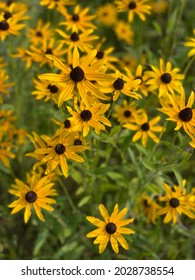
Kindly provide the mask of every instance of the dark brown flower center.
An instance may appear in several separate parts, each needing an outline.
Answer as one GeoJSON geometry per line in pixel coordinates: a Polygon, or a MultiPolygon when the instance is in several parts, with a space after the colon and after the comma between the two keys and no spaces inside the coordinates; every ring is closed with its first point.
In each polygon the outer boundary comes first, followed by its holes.
{"type": "Polygon", "coordinates": [[[180,205],[180,201],[176,198],[171,198],[169,202],[171,207],[176,208],[180,205]]]}
{"type": "Polygon", "coordinates": [[[188,122],[192,119],[193,113],[192,114],[192,109],[188,107],[185,108],[179,112],[179,118],[184,122],[188,122]]]}
{"type": "Polygon", "coordinates": [[[49,84],[48,89],[49,89],[51,93],[57,93],[59,89],[58,88],[56,85],[53,85],[49,84]]]}
{"type": "Polygon", "coordinates": [[[56,153],[60,155],[64,153],[66,149],[64,145],[62,144],[57,144],[55,147],[55,149],[56,153]]]}
{"type": "Polygon", "coordinates": [[[114,234],[116,232],[117,228],[115,224],[111,222],[106,225],[106,230],[108,234],[114,234]]]}
{"type": "Polygon", "coordinates": [[[92,115],[91,111],[87,110],[83,110],[80,114],[80,116],[83,121],[89,121],[91,119],[92,115]]]}
{"type": "Polygon", "coordinates": [[[79,139],[75,139],[74,141],[74,145],[82,145],[82,141],[79,139]]]}
{"type": "Polygon", "coordinates": [[[8,11],[7,10],[4,14],[4,19],[6,19],[6,20],[12,17],[12,14],[8,11]]]}
{"type": "Polygon", "coordinates": [[[131,116],[131,112],[129,110],[125,110],[124,112],[124,116],[128,118],[129,117],[131,116]]]}
{"type": "Polygon", "coordinates": [[[129,5],[128,6],[129,9],[135,9],[136,8],[136,4],[135,1],[130,1],[129,5]]]}
{"type": "Polygon", "coordinates": [[[5,31],[9,29],[9,23],[8,25],[7,21],[4,20],[0,22],[0,30],[5,31]]]}
{"type": "Polygon", "coordinates": [[[160,77],[162,82],[166,84],[170,83],[172,79],[171,75],[169,73],[165,73],[160,76],[162,77],[160,77]]]}
{"type": "Polygon", "coordinates": [[[78,22],[79,20],[79,15],[77,14],[73,14],[72,19],[74,22],[78,22]]]}
{"type": "Polygon", "coordinates": [[[98,51],[96,55],[96,58],[101,59],[104,57],[104,52],[102,51],[98,51]]]}
{"type": "Polygon", "coordinates": [[[26,201],[30,203],[34,203],[37,199],[37,194],[33,191],[28,191],[25,196],[26,201]]]}
{"type": "Polygon", "coordinates": [[[36,36],[40,37],[44,36],[43,35],[41,31],[37,31],[36,34],[36,36]]]}
{"type": "Polygon", "coordinates": [[[78,82],[84,79],[84,71],[79,67],[75,67],[75,69],[74,67],[70,73],[70,77],[73,81],[78,82]]]}
{"type": "Polygon", "coordinates": [[[119,78],[116,79],[118,80],[115,80],[114,84],[113,82],[113,87],[117,90],[119,90],[123,89],[124,85],[124,83],[123,79],[119,78]]]}
{"type": "Polygon", "coordinates": [[[64,128],[70,128],[71,126],[70,119],[69,121],[68,119],[64,121],[64,128]]]}
{"type": "Polygon", "coordinates": [[[150,128],[149,124],[150,123],[146,122],[145,123],[141,125],[141,129],[144,131],[148,131],[150,128]]]}
{"type": "Polygon", "coordinates": [[[79,40],[79,35],[75,32],[74,31],[71,35],[71,37],[70,37],[73,42],[75,42],[79,40]]]}
{"type": "Polygon", "coordinates": [[[46,52],[45,53],[45,54],[49,54],[53,55],[52,49],[51,48],[47,48],[46,52]]]}

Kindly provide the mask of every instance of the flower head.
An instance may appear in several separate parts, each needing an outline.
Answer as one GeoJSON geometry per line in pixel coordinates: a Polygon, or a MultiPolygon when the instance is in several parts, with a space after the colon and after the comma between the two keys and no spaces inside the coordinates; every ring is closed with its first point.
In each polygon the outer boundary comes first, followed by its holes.
{"type": "Polygon", "coordinates": [[[55,66],[62,71],[62,74],[54,74],[48,73],[40,75],[39,78],[42,80],[47,80],[52,82],[56,84],[61,83],[64,87],[64,88],[59,95],[58,106],[61,107],[63,102],[73,98],[76,89],[78,91],[79,99],[83,101],[86,106],[91,106],[91,95],[92,95],[99,99],[107,100],[110,98],[103,94],[100,90],[98,84],[99,81],[104,82],[110,79],[109,75],[101,72],[101,68],[105,62],[101,60],[94,61],[97,51],[93,50],[84,58],[80,61],[79,51],[75,46],[73,53],[73,61],[72,68],[67,66],[63,63],[56,57],[52,55],[47,55],[48,58],[54,61],[55,66]]]}
{"type": "Polygon", "coordinates": [[[128,228],[124,228],[124,226],[129,224],[133,222],[134,220],[133,218],[131,219],[122,220],[123,218],[126,214],[128,210],[129,209],[125,208],[119,212],[118,211],[118,204],[116,204],[110,217],[106,209],[103,204],[100,204],[99,207],[100,212],[104,220],[104,221],[101,220],[97,218],[90,216],[86,216],[87,220],[97,227],[99,228],[95,230],[94,230],[87,234],[87,237],[90,238],[96,237],[95,241],[94,239],[94,244],[99,244],[99,251],[100,255],[105,249],[109,241],[110,241],[112,248],[116,254],[119,252],[118,246],[118,242],[124,249],[128,250],[129,248],[128,244],[124,237],[123,238],[122,234],[133,234],[136,232],[133,230],[128,228]]]}
{"type": "Polygon", "coordinates": [[[172,69],[172,66],[170,62],[167,62],[166,65],[162,59],[160,59],[160,67],[158,68],[154,66],[151,65],[152,71],[146,71],[145,73],[148,77],[148,81],[145,83],[149,86],[148,90],[152,92],[153,91],[157,89],[158,89],[160,97],[167,94],[167,92],[173,94],[175,90],[176,91],[178,92],[182,89],[182,84],[180,80],[184,80],[184,76],[185,75],[177,73],[181,70],[177,68],[172,69]]]}
{"type": "Polygon", "coordinates": [[[183,127],[184,131],[192,138],[194,138],[195,136],[195,109],[191,109],[194,104],[194,100],[195,96],[194,97],[194,92],[192,91],[186,105],[186,95],[183,89],[180,92],[180,96],[174,94],[173,96],[169,95],[167,96],[167,100],[160,99],[160,102],[162,106],[162,108],[157,109],[170,117],[166,119],[177,123],[176,124],[175,130],[178,130],[183,127]]]}
{"type": "Polygon", "coordinates": [[[132,22],[134,18],[134,15],[137,14],[141,20],[145,21],[146,19],[145,13],[146,14],[150,14],[150,10],[151,8],[148,2],[148,0],[137,0],[133,1],[125,0],[115,0],[115,4],[117,5],[117,10],[120,12],[128,12],[128,18],[129,22],[132,22]]]}
{"type": "Polygon", "coordinates": [[[159,210],[158,213],[160,215],[166,214],[165,218],[164,219],[164,223],[169,223],[173,219],[173,223],[177,223],[179,215],[184,214],[191,218],[195,218],[194,207],[193,203],[190,200],[191,194],[186,194],[185,185],[187,180],[183,180],[182,184],[184,185],[180,186],[175,186],[175,184],[171,190],[171,188],[168,184],[164,183],[164,190],[166,191],[166,195],[158,198],[161,201],[166,202],[166,206],[159,210]]]}
{"type": "Polygon", "coordinates": [[[157,133],[162,132],[163,128],[163,126],[156,125],[160,120],[160,116],[158,116],[148,121],[148,117],[146,113],[144,111],[142,114],[138,115],[135,116],[135,119],[136,123],[126,123],[122,126],[129,129],[137,131],[134,135],[132,139],[133,142],[135,142],[141,138],[143,147],[146,147],[148,140],[148,138],[150,138],[156,143],[157,143],[159,142],[159,138],[154,134],[157,133]]]}
{"type": "Polygon", "coordinates": [[[43,209],[50,211],[52,211],[55,209],[49,205],[57,202],[53,199],[47,196],[56,196],[57,194],[54,188],[53,190],[54,183],[51,182],[51,177],[47,176],[41,177],[41,174],[33,172],[31,174],[27,174],[27,182],[26,184],[19,179],[15,179],[15,183],[8,192],[18,197],[19,198],[7,206],[13,209],[11,214],[14,214],[25,208],[24,219],[25,223],[27,223],[31,215],[31,210],[34,209],[38,217],[41,221],[45,221],[43,215],[41,211],[43,209]]]}
{"type": "Polygon", "coordinates": [[[108,109],[110,105],[100,103],[92,105],[89,107],[85,106],[81,104],[79,109],[77,105],[74,112],[71,107],[67,106],[67,108],[72,117],[68,118],[73,125],[73,131],[83,131],[83,137],[87,136],[89,132],[91,127],[94,129],[97,134],[101,134],[100,133],[101,130],[105,130],[105,125],[110,126],[111,126],[111,124],[109,120],[105,117],[103,115],[108,109]]]}

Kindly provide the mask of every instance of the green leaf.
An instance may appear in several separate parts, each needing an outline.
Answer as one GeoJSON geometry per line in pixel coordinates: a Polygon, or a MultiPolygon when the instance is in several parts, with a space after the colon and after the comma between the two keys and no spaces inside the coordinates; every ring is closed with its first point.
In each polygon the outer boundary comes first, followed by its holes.
{"type": "Polygon", "coordinates": [[[180,187],[182,187],[182,178],[180,172],[174,167],[171,168],[174,173],[180,187]]]}
{"type": "Polygon", "coordinates": [[[40,232],[35,242],[33,253],[33,257],[34,256],[38,255],[42,247],[46,241],[48,236],[49,232],[48,228],[44,228],[43,231],[40,232]]]}
{"type": "Polygon", "coordinates": [[[83,205],[87,204],[90,199],[91,199],[91,195],[87,195],[89,196],[86,196],[79,201],[78,206],[78,207],[82,207],[83,205]]]}
{"type": "Polygon", "coordinates": [[[121,130],[121,126],[116,126],[112,128],[110,132],[110,136],[114,136],[115,135],[121,130]]]}

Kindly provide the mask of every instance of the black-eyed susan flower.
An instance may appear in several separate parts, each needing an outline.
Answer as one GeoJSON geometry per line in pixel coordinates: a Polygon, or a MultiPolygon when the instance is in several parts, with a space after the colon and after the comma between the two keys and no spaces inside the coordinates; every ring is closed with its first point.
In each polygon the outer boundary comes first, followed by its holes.
{"type": "Polygon", "coordinates": [[[129,23],[128,23],[123,20],[118,20],[118,21],[114,28],[115,33],[118,39],[121,40],[125,41],[128,45],[131,45],[133,42],[133,38],[134,34],[131,27],[129,23]]]}
{"type": "Polygon", "coordinates": [[[66,178],[68,175],[68,168],[67,159],[72,160],[78,162],[83,162],[84,160],[81,156],[76,153],[78,152],[82,152],[88,148],[87,146],[81,145],[75,146],[74,143],[74,135],[64,130],[56,137],[56,135],[53,136],[55,137],[49,137],[46,135],[41,135],[41,138],[44,142],[46,147],[42,148],[38,148],[32,153],[27,154],[28,156],[32,156],[38,159],[40,156],[40,161],[34,165],[34,169],[41,165],[46,165],[45,175],[46,173],[46,175],[50,173],[55,170],[59,175],[64,175],[66,178]]]}
{"type": "Polygon", "coordinates": [[[61,12],[64,16],[65,17],[65,21],[60,23],[60,25],[64,25],[65,26],[67,30],[72,30],[72,32],[76,32],[83,31],[89,29],[96,29],[96,27],[92,22],[92,20],[97,16],[90,14],[88,14],[90,10],[89,7],[85,8],[80,7],[82,6],[76,5],[73,12],[71,14],[67,13],[66,9],[62,9],[61,12]]]}
{"type": "Polygon", "coordinates": [[[128,12],[128,18],[129,22],[132,22],[134,18],[134,15],[137,14],[141,20],[145,21],[146,19],[146,14],[150,14],[150,11],[151,7],[148,1],[149,0],[136,0],[132,1],[126,0],[116,0],[114,1],[117,6],[118,13],[119,12],[128,12]]]}
{"type": "Polygon", "coordinates": [[[110,241],[113,250],[117,255],[119,251],[118,244],[118,243],[126,250],[130,249],[129,248],[127,241],[125,239],[122,235],[123,234],[134,234],[135,232],[134,230],[127,228],[123,227],[133,222],[135,220],[132,218],[123,220],[123,218],[129,210],[125,208],[119,212],[118,205],[119,204],[116,204],[110,217],[106,209],[103,204],[100,204],[99,207],[100,212],[104,220],[104,221],[101,220],[97,218],[90,216],[86,216],[87,220],[97,227],[99,228],[95,230],[94,230],[87,234],[88,239],[89,238],[94,238],[95,236],[94,244],[99,244],[99,253],[102,254],[106,247],[109,241],[110,241]]]}
{"type": "Polygon", "coordinates": [[[99,22],[106,26],[112,26],[117,23],[117,18],[118,14],[115,6],[111,3],[106,3],[106,4],[99,6],[96,10],[96,16],[99,22]]]}
{"type": "Polygon", "coordinates": [[[118,122],[122,124],[126,123],[135,122],[135,114],[137,114],[142,113],[142,109],[137,110],[135,102],[128,103],[127,100],[124,100],[123,103],[123,105],[116,105],[115,107],[115,111],[112,115],[113,117],[117,119],[118,122]]]}
{"type": "Polygon", "coordinates": [[[146,218],[146,223],[151,223],[156,224],[156,219],[159,217],[158,212],[161,207],[159,204],[157,204],[155,200],[149,196],[144,193],[137,199],[138,205],[142,206],[141,207],[141,209],[143,213],[146,218]]]}
{"type": "Polygon", "coordinates": [[[50,100],[55,101],[53,102],[57,104],[60,92],[62,90],[62,86],[59,85],[61,84],[56,85],[51,83],[47,81],[40,81],[33,79],[35,86],[36,90],[32,92],[32,96],[33,94],[37,100],[44,99],[45,103],[46,102],[50,100]]]}
{"type": "Polygon", "coordinates": [[[106,104],[98,103],[94,104],[89,107],[85,106],[84,104],[80,104],[80,108],[77,107],[79,106],[75,106],[75,111],[73,111],[71,107],[67,106],[67,108],[68,112],[73,116],[69,118],[68,118],[73,125],[73,131],[82,131],[84,137],[88,135],[91,126],[94,129],[97,134],[100,134],[100,131],[105,130],[105,125],[110,127],[111,125],[110,121],[104,116],[103,115],[108,109],[110,106],[110,104],[106,104]]]}
{"type": "Polygon", "coordinates": [[[8,192],[19,198],[7,206],[13,209],[11,214],[15,214],[21,210],[25,208],[24,215],[24,222],[27,223],[31,215],[33,208],[35,211],[37,216],[41,221],[45,221],[43,215],[41,211],[43,209],[48,211],[52,211],[55,209],[49,204],[54,204],[57,202],[49,196],[56,196],[57,194],[56,190],[53,188],[54,184],[51,180],[51,177],[47,176],[41,177],[39,173],[32,172],[31,174],[27,174],[27,183],[25,183],[19,179],[15,179],[15,183],[8,192]]]}
{"type": "Polygon", "coordinates": [[[73,63],[71,68],[63,63],[56,57],[52,55],[46,55],[49,59],[54,61],[55,66],[62,71],[62,74],[57,74],[47,73],[38,76],[42,80],[47,80],[52,82],[56,84],[60,83],[64,86],[64,90],[62,90],[59,96],[58,102],[58,106],[61,107],[64,101],[72,99],[74,91],[78,91],[79,99],[83,101],[85,105],[90,107],[91,103],[91,95],[95,96],[96,98],[105,100],[109,100],[109,97],[108,97],[100,91],[98,84],[99,81],[104,82],[108,81],[111,77],[107,74],[101,72],[101,68],[105,61],[99,60],[94,62],[94,57],[95,59],[98,50],[92,50],[80,63],[80,59],[79,52],[75,46],[73,53],[73,63]],[[96,81],[96,83],[93,82],[96,81]]]}
{"type": "Polygon", "coordinates": [[[181,70],[178,68],[173,68],[172,70],[172,66],[170,62],[165,63],[162,58],[161,60],[160,58],[160,67],[158,68],[152,65],[151,64],[152,71],[146,71],[145,73],[148,77],[148,81],[146,81],[146,84],[149,85],[148,90],[152,92],[155,90],[159,90],[159,95],[160,97],[167,94],[168,93],[173,94],[174,92],[175,91],[180,92],[180,90],[182,86],[181,80],[183,80],[185,75],[177,73],[181,70]]]}
{"type": "Polygon", "coordinates": [[[96,58],[97,60],[104,59],[106,66],[109,69],[116,70],[116,66],[115,65],[119,60],[118,58],[112,55],[113,51],[114,51],[114,47],[111,47],[105,48],[103,45],[105,41],[105,38],[104,38],[96,45],[95,49],[97,50],[96,58]]]}
{"type": "MultiPolygon", "coordinates": [[[[188,47],[189,47],[193,48],[188,52],[188,57],[194,56],[195,54],[195,36],[193,37],[192,38],[188,38],[188,41],[187,41],[183,44],[188,47]]],[[[194,36],[195,34],[195,29],[193,30],[194,36]]]]}
{"type": "Polygon", "coordinates": [[[49,54],[53,55],[57,57],[61,57],[62,55],[66,53],[66,51],[63,47],[63,45],[62,43],[58,43],[53,38],[49,40],[45,39],[44,39],[41,45],[36,46],[32,45],[31,44],[30,49],[29,51],[25,51],[32,57],[32,60],[38,63],[40,63],[40,66],[42,66],[47,63],[47,65],[48,63],[51,67],[53,64],[50,59],[47,58],[47,54],[49,54]]]}
{"type": "MultiPolygon", "coordinates": [[[[137,93],[138,86],[141,82],[141,80],[139,79],[134,79],[124,74],[117,70],[116,70],[109,82],[103,84],[101,90],[101,91],[106,93],[108,92],[113,94],[113,101],[116,101],[119,97],[120,94],[124,94],[125,95],[136,99],[140,99],[141,97],[142,96],[137,93]]],[[[128,74],[127,68],[126,71],[128,74]]],[[[101,83],[98,84],[101,85],[101,83]]]]}
{"type": "Polygon", "coordinates": [[[137,65],[137,61],[133,55],[129,54],[125,54],[121,56],[120,55],[118,62],[118,64],[117,65],[119,70],[121,71],[125,68],[126,68],[131,71],[134,71],[137,65]]]}
{"type": "Polygon", "coordinates": [[[185,92],[182,88],[180,91],[180,96],[173,94],[175,95],[168,95],[167,100],[159,99],[162,108],[157,109],[166,115],[170,117],[166,119],[170,121],[176,122],[177,126],[176,124],[175,130],[180,130],[178,129],[183,128],[186,133],[192,138],[194,138],[195,136],[195,109],[192,109],[192,108],[194,104],[194,92],[192,91],[186,105],[186,96],[185,92]]]}
{"type": "Polygon", "coordinates": [[[59,9],[59,10],[66,5],[74,5],[75,3],[75,1],[73,0],[40,0],[40,5],[45,6],[47,6],[48,9],[59,9]]]}
{"type": "Polygon", "coordinates": [[[50,22],[44,23],[43,23],[41,19],[39,19],[35,27],[36,28],[31,28],[27,31],[29,32],[28,37],[31,43],[35,46],[36,46],[40,43],[43,43],[44,40],[50,40],[48,39],[52,38],[54,32],[53,29],[49,26],[51,26],[50,22]]]}
{"type": "Polygon", "coordinates": [[[131,123],[127,123],[122,126],[124,127],[134,131],[137,131],[134,135],[132,139],[132,142],[136,142],[137,141],[141,138],[142,144],[145,148],[147,146],[148,138],[151,138],[155,143],[159,143],[159,139],[156,135],[155,133],[163,132],[162,131],[164,126],[156,125],[160,120],[160,116],[158,116],[154,118],[149,121],[146,113],[143,113],[143,114],[135,116],[136,123],[135,124],[131,123]]]}
{"type": "Polygon", "coordinates": [[[186,185],[186,180],[183,180],[182,185],[183,186],[178,186],[174,185],[172,189],[168,184],[164,183],[164,189],[167,195],[159,197],[159,201],[161,201],[166,202],[166,206],[161,209],[158,211],[158,215],[166,215],[164,219],[164,223],[169,223],[173,219],[173,223],[177,223],[179,215],[184,214],[191,218],[195,218],[194,207],[190,200],[191,194],[186,194],[185,183],[186,185]]]}
{"type": "Polygon", "coordinates": [[[156,1],[155,0],[150,3],[150,4],[152,12],[156,13],[158,14],[163,13],[167,10],[168,6],[168,1],[164,0],[156,1]]]}
{"type": "Polygon", "coordinates": [[[63,31],[59,29],[56,29],[57,33],[60,34],[63,39],[58,42],[60,42],[66,45],[65,48],[67,49],[68,55],[68,64],[71,65],[72,63],[72,50],[76,47],[82,52],[84,52],[89,53],[93,48],[93,43],[92,45],[93,40],[95,40],[99,38],[97,35],[92,35],[93,31],[93,29],[89,29],[85,31],[77,33],[78,32],[72,32],[71,34],[67,34],[63,31]]]}
{"type": "Polygon", "coordinates": [[[11,17],[6,20],[1,12],[0,17],[0,38],[3,42],[5,40],[6,36],[11,34],[12,35],[18,35],[20,30],[26,26],[23,24],[18,23],[18,21],[12,19],[11,17]]]}

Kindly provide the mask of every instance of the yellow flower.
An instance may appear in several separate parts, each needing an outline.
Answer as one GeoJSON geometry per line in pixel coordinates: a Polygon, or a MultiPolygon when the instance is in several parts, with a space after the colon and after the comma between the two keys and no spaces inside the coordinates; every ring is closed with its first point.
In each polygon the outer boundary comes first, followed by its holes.
{"type": "Polygon", "coordinates": [[[106,4],[99,6],[96,11],[96,14],[98,21],[107,26],[113,26],[117,21],[117,11],[115,6],[114,5],[110,3],[106,3],[106,4]]]}
{"type": "Polygon", "coordinates": [[[119,251],[118,247],[118,243],[126,250],[130,249],[129,248],[128,244],[124,237],[123,238],[122,234],[134,234],[135,232],[134,230],[127,228],[123,227],[134,221],[133,217],[132,219],[121,220],[123,219],[123,218],[126,214],[128,210],[129,209],[125,208],[119,212],[118,211],[118,204],[116,204],[110,217],[106,209],[103,204],[100,204],[99,207],[100,212],[104,220],[104,221],[101,220],[97,218],[90,216],[86,216],[87,220],[97,227],[99,228],[95,230],[94,230],[87,234],[87,237],[90,238],[96,237],[94,244],[99,244],[99,253],[102,254],[106,247],[109,241],[110,241],[112,248],[117,255],[119,251]]]}
{"type": "Polygon", "coordinates": [[[126,22],[122,20],[118,20],[120,21],[117,21],[116,26],[115,24],[114,30],[118,39],[120,40],[124,40],[128,45],[131,45],[133,42],[133,38],[134,34],[129,23],[126,22]]]}
{"type": "MultiPolygon", "coordinates": [[[[137,99],[141,98],[141,94],[140,96],[136,91],[138,88],[139,83],[140,85],[141,80],[139,79],[133,79],[127,75],[123,74],[117,70],[115,72],[110,79],[110,81],[103,84],[102,83],[101,91],[107,93],[113,93],[113,101],[116,101],[121,93],[127,96],[137,99]]],[[[128,75],[128,69],[125,69],[127,73],[128,75]]],[[[101,85],[101,83],[98,84],[101,85]]]]}
{"type": "MultiPolygon", "coordinates": [[[[188,57],[194,56],[195,54],[195,37],[193,38],[189,38],[188,41],[187,41],[183,44],[188,47],[192,47],[192,48],[188,53],[188,57]]],[[[193,32],[195,36],[195,28],[193,31],[193,32]]]]}
{"type": "Polygon", "coordinates": [[[32,92],[32,96],[33,94],[35,96],[37,100],[43,99],[44,97],[45,102],[52,100],[57,104],[57,103],[59,96],[61,89],[62,91],[62,86],[59,85],[59,83],[57,87],[55,84],[52,84],[47,81],[38,81],[34,79],[34,81],[33,79],[36,89],[36,90],[32,92]]]}
{"type": "Polygon", "coordinates": [[[47,176],[41,177],[41,174],[33,172],[31,174],[27,174],[27,184],[18,179],[15,179],[15,184],[12,185],[12,189],[9,190],[9,194],[10,193],[18,197],[19,198],[7,206],[13,209],[11,214],[14,214],[25,208],[24,219],[25,223],[27,223],[31,215],[31,210],[34,209],[38,217],[41,221],[45,221],[42,213],[40,209],[45,209],[48,211],[52,211],[55,209],[49,205],[57,202],[53,199],[52,199],[47,196],[56,196],[57,194],[53,187],[54,183],[51,182],[51,177],[47,176]]]}
{"type": "Polygon", "coordinates": [[[20,24],[19,21],[24,20],[28,18],[29,17],[23,15],[26,11],[27,10],[25,5],[20,7],[22,8],[19,10],[17,5],[14,3],[13,3],[5,9],[5,11],[0,14],[0,38],[3,42],[5,40],[6,36],[11,34],[13,35],[17,35],[21,29],[25,27],[25,25],[24,24],[20,24]]]}
{"type": "Polygon", "coordinates": [[[55,8],[60,10],[60,9],[66,5],[73,5],[75,4],[74,0],[40,0],[40,5],[45,6],[47,6],[49,10],[50,9],[55,9],[55,8]]]}
{"type": "Polygon", "coordinates": [[[152,71],[146,71],[145,73],[148,77],[148,81],[145,83],[149,86],[148,90],[152,92],[153,91],[157,89],[159,91],[159,95],[160,97],[167,94],[167,92],[173,94],[174,92],[175,91],[180,92],[182,85],[181,81],[179,81],[184,79],[184,75],[182,74],[178,74],[180,68],[176,68],[172,69],[172,66],[170,62],[167,62],[166,65],[162,59],[160,59],[160,65],[159,69],[156,67],[151,65],[152,71]]]}
{"type": "Polygon", "coordinates": [[[50,54],[55,56],[58,57],[62,56],[67,51],[63,48],[63,44],[61,43],[56,43],[56,42],[53,38],[49,40],[45,39],[44,39],[41,45],[42,46],[37,46],[31,45],[29,51],[26,51],[28,55],[29,55],[32,57],[33,61],[40,63],[40,66],[42,66],[47,63],[51,66],[53,66],[53,64],[50,59],[47,58],[47,55],[50,54]]]}
{"type": "Polygon", "coordinates": [[[118,13],[119,12],[124,12],[128,11],[128,18],[129,22],[132,22],[134,18],[134,15],[137,14],[140,18],[141,20],[145,21],[146,19],[145,13],[146,14],[150,14],[150,10],[151,8],[148,2],[148,0],[137,0],[133,1],[125,0],[116,0],[114,1],[117,6],[118,13]]]}
{"type": "Polygon", "coordinates": [[[168,95],[168,100],[166,101],[162,99],[159,99],[162,108],[157,109],[170,117],[166,119],[177,123],[176,124],[175,130],[178,130],[183,127],[184,131],[192,138],[194,138],[195,136],[195,109],[191,109],[194,103],[194,92],[192,91],[188,100],[187,105],[185,99],[186,99],[186,95],[183,89],[180,92],[180,96],[176,95],[170,96],[172,95],[168,95]]]}
{"type": "Polygon", "coordinates": [[[68,54],[68,64],[71,65],[72,63],[72,49],[73,51],[74,47],[77,47],[80,51],[88,53],[93,49],[92,41],[98,39],[98,36],[94,35],[90,35],[93,33],[93,29],[89,29],[81,33],[73,32],[71,35],[67,34],[61,30],[59,29],[55,30],[64,38],[64,40],[60,40],[60,42],[68,46],[66,46],[66,47],[68,54]]]}
{"type": "Polygon", "coordinates": [[[91,95],[92,95],[99,99],[107,100],[110,99],[101,92],[97,83],[99,81],[104,82],[110,80],[110,75],[100,72],[102,66],[104,61],[100,60],[94,62],[94,59],[98,51],[93,50],[80,62],[79,52],[75,46],[73,53],[73,61],[72,68],[64,64],[56,57],[52,55],[47,55],[48,58],[54,61],[55,66],[62,71],[62,74],[55,74],[47,73],[38,76],[42,80],[47,80],[52,82],[56,84],[60,83],[64,86],[64,90],[62,90],[59,96],[58,102],[58,106],[61,107],[64,101],[70,100],[77,89],[79,97],[85,104],[85,105],[90,107],[91,103],[91,95]],[[89,91],[91,94],[90,96],[89,91]],[[96,83],[93,82],[96,81],[96,83]]]}
{"type": "Polygon", "coordinates": [[[114,51],[114,47],[105,48],[104,49],[103,44],[105,41],[105,36],[98,44],[95,48],[97,50],[96,59],[99,60],[104,59],[106,66],[109,69],[116,70],[116,65],[115,67],[114,62],[115,64],[120,60],[114,56],[113,56],[110,54],[114,51]]]}
{"type": "Polygon", "coordinates": [[[159,13],[157,14],[165,12],[167,10],[168,6],[168,2],[164,0],[159,0],[161,1],[157,0],[159,1],[154,0],[154,1],[150,3],[151,8],[152,12],[159,13]]]}
{"type": "Polygon", "coordinates": [[[149,121],[148,122],[148,117],[146,113],[144,113],[137,116],[135,116],[136,124],[128,123],[124,124],[123,127],[128,128],[128,129],[137,131],[133,137],[132,140],[134,142],[138,141],[141,137],[142,141],[142,144],[145,148],[146,146],[148,141],[148,137],[149,137],[156,143],[160,142],[159,141],[159,138],[154,134],[157,132],[162,132],[163,128],[163,126],[159,126],[155,124],[160,121],[160,116],[158,116],[149,121]]]}
{"type": "Polygon", "coordinates": [[[118,119],[116,120],[122,124],[126,123],[135,122],[135,114],[137,114],[142,113],[142,109],[138,110],[136,108],[135,102],[131,102],[130,105],[125,99],[122,106],[118,105],[115,106],[115,113],[112,114],[113,117],[118,119]]]}
{"type": "Polygon", "coordinates": [[[87,136],[89,132],[91,127],[95,130],[96,134],[100,134],[100,130],[105,130],[105,125],[110,126],[111,126],[111,124],[109,120],[105,117],[103,115],[108,109],[110,105],[111,104],[105,104],[97,103],[99,104],[90,105],[92,106],[88,107],[83,104],[80,105],[80,109],[76,106],[75,105],[76,112],[72,110],[72,108],[68,106],[67,107],[68,112],[73,116],[69,118],[68,118],[73,125],[72,131],[83,131],[83,137],[87,136]]]}
{"type": "Polygon", "coordinates": [[[55,170],[59,175],[64,175],[66,178],[68,175],[68,168],[67,159],[70,159],[77,162],[83,162],[84,160],[82,157],[76,154],[78,152],[82,152],[88,148],[87,146],[79,145],[74,145],[74,134],[68,133],[66,130],[62,131],[61,132],[58,136],[54,135],[54,137],[49,137],[45,135],[42,135],[41,138],[45,144],[41,144],[44,146],[40,148],[38,148],[32,153],[27,154],[28,156],[32,156],[40,160],[39,162],[34,165],[34,169],[41,165],[45,165],[46,163],[46,169],[45,173],[46,175],[55,170]],[[58,168],[61,167],[61,170],[58,168]]]}
{"type": "Polygon", "coordinates": [[[138,198],[138,204],[142,205],[141,206],[142,211],[146,218],[146,223],[151,223],[156,224],[156,220],[158,216],[158,211],[161,207],[150,197],[144,193],[139,197],[138,198]]]}
{"type": "Polygon", "coordinates": [[[39,19],[37,23],[35,28],[31,28],[30,27],[28,36],[29,38],[31,43],[35,46],[36,46],[40,43],[43,43],[44,40],[49,40],[53,35],[53,29],[50,28],[50,23],[48,22],[44,24],[43,23],[41,19],[39,19]]]}
{"type": "Polygon", "coordinates": [[[62,9],[61,11],[65,18],[65,21],[60,23],[60,25],[65,25],[67,30],[72,30],[72,32],[76,32],[83,31],[87,29],[96,29],[96,27],[92,22],[92,21],[95,17],[95,15],[88,15],[88,12],[91,10],[87,7],[88,8],[82,8],[78,5],[76,5],[72,14],[68,14],[66,10],[67,9],[62,9]]]}
{"type": "Polygon", "coordinates": [[[161,197],[159,197],[159,201],[161,201],[166,202],[166,206],[158,211],[158,214],[161,215],[166,214],[165,218],[164,219],[164,223],[169,223],[173,219],[173,223],[177,223],[178,219],[178,215],[184,214],[191,218],[195,218],[194,210],[194,206],[191,202],[190,200],[191,194],[186,195],[185,185],[187,180],[183,180],[182,185],[183,186],[175,186],[175,184],[171,190],[171,188],[168,184],[164,183],[164,190],[166,191],[166,195],[161,197]]]}

